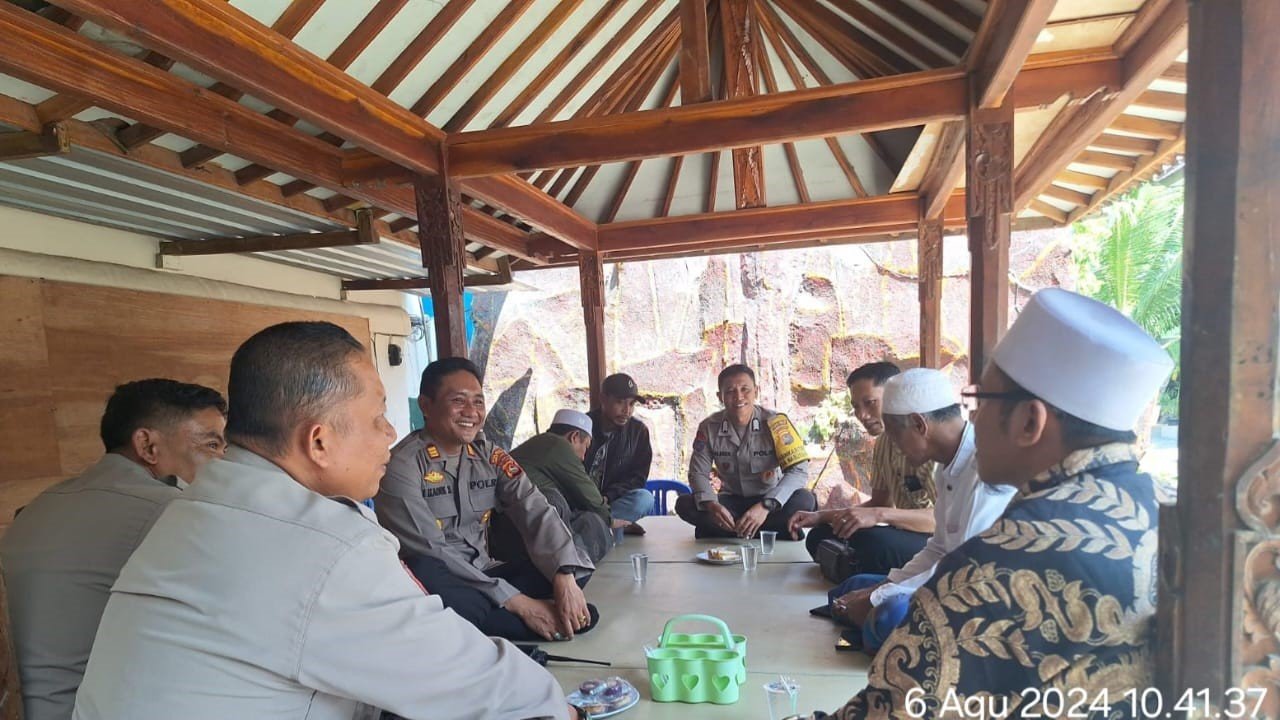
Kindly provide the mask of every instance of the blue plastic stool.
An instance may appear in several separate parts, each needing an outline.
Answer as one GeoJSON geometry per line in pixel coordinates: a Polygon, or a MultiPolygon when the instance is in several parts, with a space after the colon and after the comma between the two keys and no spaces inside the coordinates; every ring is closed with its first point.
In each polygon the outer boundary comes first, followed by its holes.
{"type": "Polygon", "coordinates": [[[674,492],[678,495],[691,494],[691,489],[687,484],[674,480],[665,479],[647,480],[646,489],[653,493],[655,501],[649,513],[650,516],[664,516],[668,514],[667,493],[674,492]]]}

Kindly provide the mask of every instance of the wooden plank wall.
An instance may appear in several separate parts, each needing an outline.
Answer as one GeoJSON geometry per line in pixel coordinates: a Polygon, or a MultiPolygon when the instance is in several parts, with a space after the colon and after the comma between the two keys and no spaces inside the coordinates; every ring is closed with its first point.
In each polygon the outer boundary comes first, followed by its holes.
{"type": "Polygon", "coordinates": [[[241,342],[263,327],[289,320],[327,320],[341,325],[369,347],[371,330],[365,318],[194,297],[0,276],[0,533],[7,527],[15,511],[53,482],[74,475],[93,463],[103,452],[97,429],[106,400],[116,385],[135,379],[162,377],[203,384],[225,392],[230,358],[241,342]]]}

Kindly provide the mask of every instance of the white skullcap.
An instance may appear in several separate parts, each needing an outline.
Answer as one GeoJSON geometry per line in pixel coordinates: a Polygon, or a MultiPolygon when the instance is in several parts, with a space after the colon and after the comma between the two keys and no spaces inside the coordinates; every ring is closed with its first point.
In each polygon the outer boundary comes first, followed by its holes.
{"type": "Polygon", "coordinates": [[[925,368],[913,368],[892,377],[885,383],[882,401],[882,413],[894,415],[923,414],[958,404],[956,392],[947,376],[937,370],[925,368]]]}
{"type": "Polygon", "coordinates": [[[581,430],[590,436],[592,432],[592,421],[588,415],[579,411],[571,409],[560,409],[555,414],[552,421],[553,425],[561,424],[570,426],[581,430]]]}
{"type": "Polygon", "coordinates": [[[1166,351],[1141,328],[1117,310],[1102,303],[1062,289],[1052,288],[1039,291],[1032,297],[993,352],[992,361],[1018,385],[1066,413],[1108,429],[1132,431],[1146,408],[1168,378],[1174,363],[1166,351]]]}

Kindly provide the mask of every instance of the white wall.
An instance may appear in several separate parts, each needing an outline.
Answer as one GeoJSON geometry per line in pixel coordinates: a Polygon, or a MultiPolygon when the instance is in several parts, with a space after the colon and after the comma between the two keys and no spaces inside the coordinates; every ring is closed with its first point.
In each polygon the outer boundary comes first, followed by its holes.
{"type": "Polygon", "coordinates": [[[388,418],[401,436],[409,432],[409,413],[405,398],[416,395],[416,378],[409,378],[410,362],[392,368],[388,361],[388,345],[393,342],[408,351],[410,326],[405,293],[385,291],[353,293],[344,300],[339,277],[240,255],[181,257],[177,269],[156,269],[158,238],[0,206],[0,274],[178,294],[360,316],[369,320],[377,365],[388,394],[388,418]]]}

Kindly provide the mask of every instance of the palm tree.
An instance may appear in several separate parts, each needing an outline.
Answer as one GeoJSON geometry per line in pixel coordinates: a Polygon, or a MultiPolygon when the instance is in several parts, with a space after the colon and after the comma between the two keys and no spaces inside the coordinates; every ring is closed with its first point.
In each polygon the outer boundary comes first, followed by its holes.
{"type": "MultiPolygon", "coordinates": [[[[1080,291],[1122,311],[1162,344],[1177,364],[1179,357],[1181,314],[1183,217],[1183,186],[1180,181],[1172,184],[1145,183],[1110,204],[1097,216],[1077,224],[1075,230],[1080,291]]],[[[1178,372],[1175,368],[1172,384],[1160,403],[1167,414],[1176,414],[1178,372]]]]}

